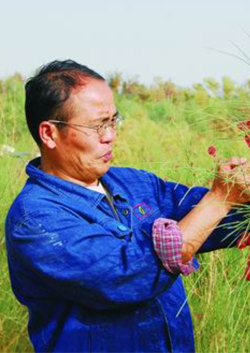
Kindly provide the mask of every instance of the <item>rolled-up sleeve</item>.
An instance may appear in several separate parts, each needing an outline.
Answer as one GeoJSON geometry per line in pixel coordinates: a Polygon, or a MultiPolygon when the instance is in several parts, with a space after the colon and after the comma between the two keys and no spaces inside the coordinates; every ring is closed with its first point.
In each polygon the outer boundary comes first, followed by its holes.
{"type": "Polygon", "coordinates": [[[182,263],[182,258],[183,236],[181,231],[176,221],[164,218],[159,218],[154,221],[152,232],[153,241],[155,250],[157,254],[161,260],[164,267],[170,272],[175,274],[179,274],[188,275],[199,268],[198,262],[193,258],[185,264],[182,263]]]}

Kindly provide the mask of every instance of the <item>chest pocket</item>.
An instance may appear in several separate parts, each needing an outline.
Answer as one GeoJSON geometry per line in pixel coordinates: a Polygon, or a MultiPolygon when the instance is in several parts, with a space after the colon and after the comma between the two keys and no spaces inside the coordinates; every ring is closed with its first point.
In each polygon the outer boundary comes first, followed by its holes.
{"type": "Polygon", "coordinates": [[[134,227],[136,228],[140,228],[147,229],[147,232],[151,234],[151,230],[154,220],[160,217],[161,217],[161,211],[157,204],[152,202],[143,201],[142,203],[136,204],[133,208],[133,219],[134,227]],[[150,227],[150,232],[149,230],[150,227]]]}

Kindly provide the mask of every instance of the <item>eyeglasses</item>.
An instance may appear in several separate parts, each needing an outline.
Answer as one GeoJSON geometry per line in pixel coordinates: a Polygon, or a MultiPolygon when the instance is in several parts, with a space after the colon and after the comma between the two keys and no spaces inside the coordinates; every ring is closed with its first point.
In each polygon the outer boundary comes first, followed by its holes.
{"type": "Polygon", "coordinates": [[[93,130],[100,136],[103,136],[106,132],[108,128],[112,128],[112,130],[116,131],[116,130],[121,124],[124,119],[118,112],[112,118],[99,124],[100,125],[89,125],[72,123],[59,120],[48,120],[48,122],[55,124],[59,124],[66,125],[70,127],[76,127],[74,128],[81,127],[93,130]]]}

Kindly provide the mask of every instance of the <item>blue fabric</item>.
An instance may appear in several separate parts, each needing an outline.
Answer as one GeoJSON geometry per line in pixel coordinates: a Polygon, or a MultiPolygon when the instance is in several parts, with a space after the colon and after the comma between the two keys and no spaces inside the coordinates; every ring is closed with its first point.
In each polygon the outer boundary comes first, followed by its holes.
{"type": "MultiPolygon", "coordinates": [[[[191,318],[181,277],[168,273],[162,266],[153,249],[151,233],[153,221],[160,217],[167,217],[178,221],[192,209],[206,193],[207,189],[199,187],[189,189],[185,186],[173,183],[165,182],[152,174],[130,168],[112,168],[100,179],[114,198],[114,204],[119,216],[118,221],[104,195],[45,173],[38,168],[40,160],[36,159],[27,166],[28,181],[10,209],[6,222],[6,240],[11,281],[13,290],[18,300],[29,308],[29,334],[36,352],[194,352],[193,332],[191,318]]],[[[229,231],[225,228],[214,232],[200,250],[201,252],[234,245],[236,235],[229,236],[225,241],[221,241],[229,231]]]]}

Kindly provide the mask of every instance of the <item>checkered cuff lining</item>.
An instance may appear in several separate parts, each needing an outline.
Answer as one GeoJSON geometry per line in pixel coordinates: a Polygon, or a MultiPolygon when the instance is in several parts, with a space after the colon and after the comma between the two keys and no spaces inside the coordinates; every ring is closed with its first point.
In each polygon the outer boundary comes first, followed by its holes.
{"type": "Polygon", "coordinates": [[[160,218],[155,220],[152,233],[154,246],[156,252],[166,270],[174,274],[179,274],[188,275],[199,268],[199,263],[192,258],[188,263],[184,264],[182,262],[182,257],[181,252],[183,244],[183,238],[182,233],[176,221],[164,218],[160,218]]]}

